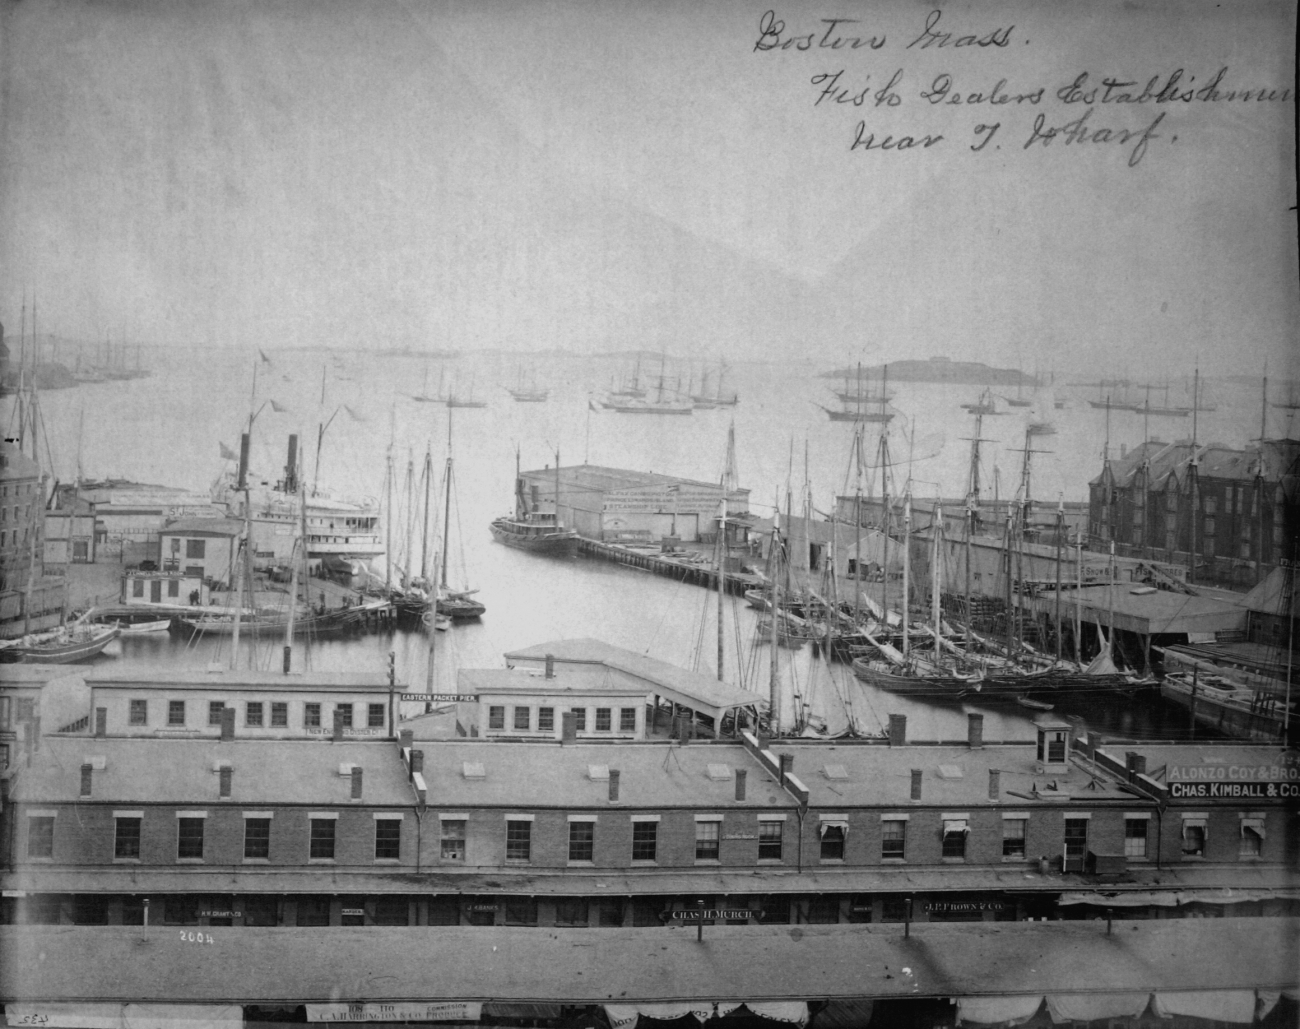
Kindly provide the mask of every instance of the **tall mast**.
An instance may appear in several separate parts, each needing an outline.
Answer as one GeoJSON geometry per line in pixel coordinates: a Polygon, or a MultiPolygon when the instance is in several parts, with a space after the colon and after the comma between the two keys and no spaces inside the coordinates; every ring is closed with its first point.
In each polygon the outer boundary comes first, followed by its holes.
{"type": "Polygon", "coordinates": [[[1115,620],[1114,597],[1115,573],[1115,543],[1112,537],[1110,543],[1108,569],[1108,627],[1109,631],[1108,648],[1108,656],[1113,664],[1115,652],[1115,620]]]}
{"type": "Polygon", "coordinates": [[[409,588],[411,581],[413,546],[414,518],[414,479],[413,456],[408,448],[408,465],[406,475],[406,527],[403,560],[404,558],[402,581],[403,590],[409,588]]]}
{"type": "Polygon", "coordinates": [[[390,442],[386,457],[385,496],[385,537],[388,550],[385,563],[385,595],[391,595],[392,583],[392,567],[394,559],[394,551],[392,529],[393,462],[392,457],[392,446],[390,442]]]}
{"type": "Polygon", "coordinates": [[[1063,496],[1058,500],[1056,536],[1055,576],[1054,608],[1056,651],[1056,661],[1060,662],[1062,658],[1061,619],[1061,590],[1062,538],[1064,530],[1064,519],[1063,496]]]}
{"type": "Polygon", "coordinates": [[[910,586],[910,542],[911,520],[911,497],[910,487],[904,498],[903,531],[902,543],[903,559],[903,590],[901,608],[902,652],[905,658],[909,652],[909,608],[910,586]]]}
{"type": "Polygon", "coordinates": [[[430,499],[432,474],[431,451],[427,445],[422,474],[424,485],[421,578],[427,588],[430,581],[428,576],[430,499]]]}
{"type": "Polygon", "coordinates": [[[453,465],[452,450],[452,409],[449,405],[448,410],[448,449],[445,466],[444,530],[440,586],[444,590],[448,589],[447,570],[449,563],[449,548],[450,505],[452,486],[453,465]]]}
{"type": "Polygon", "coordinates": [[[941,584],[940,575],[941,541],[943,529],[943,519],[941,505],[937,500],[933,512],[931,571],[931,610],[932,626],[935,636],[935,659],[937,664],[940,656],[941,636],[941,584]]]}
{"type": "Polygon", "coordinates": [[[1193,428],[1191,454],[1189,465],[1190,491],[1191,498],[1188,583],[1195,581],[1197,559],[1197,529],[1199,501],[1198,420],[1199,369],[1195,370],[1194,377],[1193,404],[1193,428]]]}
{"type": "Polygon", "coordinates": [[[555,454],[555,487],[554,510],[554,520],[556,532],[560,527],[560,500],[561,486],[560,463],[560,452],[557,447],[555,454]]]}
{"type": "Polygon", "coordinates": [[[724,679],[724,606],[727,548],[726,529],[729,493],[735,486],[734,420],[728,429],[727,448],[722,479],[722,494],[718,541],[717,649],[717,677],[720,682],[724,679]]]}
{"type": "Polygon", "coordinates": [[[1081,633],[1082,629],[1082,600],[1081,596],[1082,584],[1082,548],[1083,534],[1081,530],[1076,534],[1076,552],[1075,556],[1076,568],[1076,580],[1074,614],[1074,628],[1073,635],[1075,663],[1081,665],[1082,663],[1081,633]]]}
{"type": "Polygon", "coordinates": [[[779,496],[774,504],[772,542],[771,546],[772,596],[772,618],[770,630],[769,731],[773,737],[779,737],[781,721],[781,698],[777,641],[777,620],[779,608],[777,597],[776,582],[778,570],[776,562],[780,560],[781,546],[779,496]]]}
{"type": "Polygon", "coordinates": [[[298,561],[291,561],[291,577],[289,595],[289,610],[283,654],[283,672],[288,675],[291,670],[292,645],[297,604],[299,568],[300,563],[305,568],[308,557],[308,543],[306,525],[305,485],[302,477],[296,468],[291,471],[297,481],[299,505],[299,545],[301,549],[298,561]]]}

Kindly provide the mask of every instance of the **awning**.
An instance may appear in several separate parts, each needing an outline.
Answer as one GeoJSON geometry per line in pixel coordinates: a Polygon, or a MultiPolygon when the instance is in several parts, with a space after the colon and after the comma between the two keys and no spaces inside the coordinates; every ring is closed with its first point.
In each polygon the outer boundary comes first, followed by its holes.
{"type": "Polygon", "coordinates": [[[467,1022],[480,1020],[482,1007],[481,1002],[466,1002],[415,1001],[388,1003],[325,1003],[305,1005],[308,1022],[437,1021],[467,1022]]]}
{"type": "Polygon", "coordinates": [[[1048,994],[1046,1000],[1049,1014],[1054,1023],[1073,1021],[1088,1021],[1118,1018],[1135,1018],[1142,1014],[1150,1000],[1149,992],[1120,992],[1116,993],[1080,993],[1048,994]]]}
{"type": "Polygon", "coordinates": [[[1182,824],[1184,828],[1192,826],[1201,827],[1203,830],[1207,825],[1207,816],[1182,816],[1182,824]]]}
{"type": "Polygon", "coordinates": [[[970,830],[967,820],[945,820],[943,823],[943,832],[945,836],[951,834],[969,834],[970,830]]]}
{"type": "Polygon", "coordinates": [[[849,1000],[840,1000],[832,999],[816,1012],[816,1029],[860,1029],[871,1022],[875,1002],[871,999],[849,1000]]]}
{"type": "Polygon", "coordinates": [[[43,1026],[49,1029],[243,1029],[242,1005],[136,1004],[56,1002],[29,1003],[15,1002],[6,1005],[5,1013],[7,1025],[43,1026]]]}
{"type": "Polygon", "coordinates": [[[1159,991],[1154,994],[1153,1009],[1158,1016],[1164,1018],[1181,1015],[1228,1022],[1250,1024],[1254,1020],[1256,1005],[1256,995],[1253,989],[1243,990],[1159,991]]]}
{"type": "Polygon", "coordinates": [[[1096,891],[1068,891],[1061,894],[1058,904],[1064,906],[1084,904],[1111,908],[1166,907],[1170,908],[1193,903],[1235,904],[1279,899],[1290,900],[1300,899],[1300,889],[1279,888],[1275,889],[1261,888],[1257,889],[1225,887],[1213,888],[1170,890],[1132,890],[1108,894],[1096,891]]]}
{"type": "Polygon", "coordinates": [[[1043,999],[1041,995],[1023,996],[1009,996],[963,997],[956,998],[958,1024],[973,1023],[1016,1025],[1027,1021],[1035,1015],[1041,1006],[1043,999]]]}
{"type": "MultiPolygon", "coordinates": [[[[707,1002],[703,1001],[682,1002],[621,1004],[604,1004],[611,1029],[634,1029],[641,1017],[661,1020],[675,1020],[690,1014],[702,1023],[714,1017],[726,1017],[742,1007],[742,1002],[734,1001],[707,1002]]],[[[743,1006],[753,1015],[771,1020],[791,1023],[802,1026],[807,1022],[809,1016],[807,1003],[802,1001],[786,1001],[770,1002],[744,1001],[743,1006]]]]}
{"type": "Polygon", "coordinates": [[[1243,818],[1241,821],[1241,830],[1243,837],[1248,829],[1256,834],[1260,840],[1265,839],[1265,820],[1262,818],[1243,818]]]}
{"type": "Polygon", "coordinates": [[[823,817],[820,823],[819,830],[820,836],[825,836],[829,828],[835,827],[840,829],[843,836],[847,836],[849,829],[849,824],[847,818],[823,817]]]}
{"type": "Polygon", "coordinates": [[[122,1003],[81,1003],[52,1001],[37,1004],[17,1002],[5,1004],[6,1023],[11,1026],[42,1026],[48,1029],[122,1029],[122,1003]]]}
{"type": "Polygon", "coordinates": [[[753,1014],[771,1020],[792,1023],[802,1026],[807,1023],[809,1016],[807,1003],[803,1001],[789,1001],[755,1002],[747,1001],[744,1006],[753,1014]]]}

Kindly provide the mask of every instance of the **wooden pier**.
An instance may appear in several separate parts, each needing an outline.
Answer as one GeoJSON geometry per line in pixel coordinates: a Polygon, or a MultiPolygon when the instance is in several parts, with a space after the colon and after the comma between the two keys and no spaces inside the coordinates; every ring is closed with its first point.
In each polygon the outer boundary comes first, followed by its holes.
{"type": "MultiPolygon", "coordinates": [[[[713,566],[671,557],[660,552],[650,553],[644,548],[631,548],[580,537],[578,543],[579,553],[589,557],[621,564],[710,589],[717,589],[718,572],[713,566]]],[[[742,596],[746,590],[757,588],[762,583],[757,577],[747,573],[732,573],[725,577],[726,592],[742,596]]]]}

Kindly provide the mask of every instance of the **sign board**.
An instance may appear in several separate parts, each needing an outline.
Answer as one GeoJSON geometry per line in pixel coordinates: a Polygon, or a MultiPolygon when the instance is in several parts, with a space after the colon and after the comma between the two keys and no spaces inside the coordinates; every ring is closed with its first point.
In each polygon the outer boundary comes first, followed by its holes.
{"type": "Polygon", "coordinates": [[[341,916],[353,916],[364,917],[365,913],[364,908],[353,908],[345,907],[341,909],[341,916]]]}
{"type": "Polygon", "coordinates": [[[392,1022],[479,1021],[481,1014],[481,1002],[396,1002],[392,1003],[327,1003],[306,1005],[308,1022],[392,1022]]]}
{"type": "Polygon", "coordinates": [[[671,921],[693,922],[724,920],[746,920],[759,914],[747,908],[729,909],[707,908],[703,909],[680,909],[671,911],[667,916],[671,921]]]}
{"type": "Polygon", "coordinates": [[[732,833],[724,833],[722,838],[725,840],[756,840],[758,837],[756,833],[738,832],[732,833]]]}
{"type": "Polygon", "coordinates": [[[403,693],[399,695],[402,701],[417,702],[478,702],[479,697],[475,694],[439,693],[403,693]]]}
{"type": "MultiPolygon", "coordinates": [[[[388,735],[386,729],[379,727],[371,727],[361,728],[343,727],[343,733],[344,737],[375,737],[388,735]]],[[[307,727],[304,732],[311,735],[333,735],[333,728],[319,727],[307,727]]]]}
{"type": "Polygon", "coordinates": [[[924,908],[927,912],[938,913],[967,913],[983,911],[999,911],[1004,910],[1006,906],[1004,902],[999,900],[974,900],[972,901],[929,901],[925,903],[924,908]]]}
{"type": "Polygon", "coordinates": [[[1227,762],[1167,766],[1166,777],[1171,799],[1210,800],[1300,800],[1300,758],[1295,754],[1286,754],[1269,763],[1235,764],[1227,762]]]}

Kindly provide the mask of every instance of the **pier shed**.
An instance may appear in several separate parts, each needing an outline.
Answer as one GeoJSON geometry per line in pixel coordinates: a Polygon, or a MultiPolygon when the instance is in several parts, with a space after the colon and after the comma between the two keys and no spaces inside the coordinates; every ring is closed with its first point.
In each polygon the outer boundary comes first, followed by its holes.
{"type": "Polygon", "coordinates": [[[641,689],[653,698],[655,713],[665,702],[671,709],[670,719],[682,714],[688,715],[694,729],[703,729],[706,735],[721,735],[724,719],[729,719],[737,734],[746,719],[755,720],[760,699],[756,694],[718,681],[710,676],[597,640],[588,638],[548,642],[505,653],[507,667],[543,668],[551,661],[557,666],[564,665],[607,669],[612,681],[641,689]]]}
{"type": "MultiPolygon", "coordinates": [[[[715,534],[725,492],[730,516],[745,514],[749,508],[749,489],[724,490],[722,485],[666,475],[586,464],[521,472],[516,487],[520,505],[529,512],[555,511],[558,490],[559,522],[589,540],[657,542],[667,537],[691,543],[715,534]]],[[[728,521],[729,536],[746,531],[745,526],[728,521]]]]}
{"type": "Polygon", "coordinates": [[[459,703],[458,720],[471,736],[514,739],[563,739],[568,731],[574,739],[634,740],[645,737],[649,693],[644,684],[625,682],[626,677],[602,667],[570,665],[557,677],[553,662],[547,662],[546,671],[518,668],[494,669],[460,669],[457,678],[457,693],[478,699],[459,703]]]}

